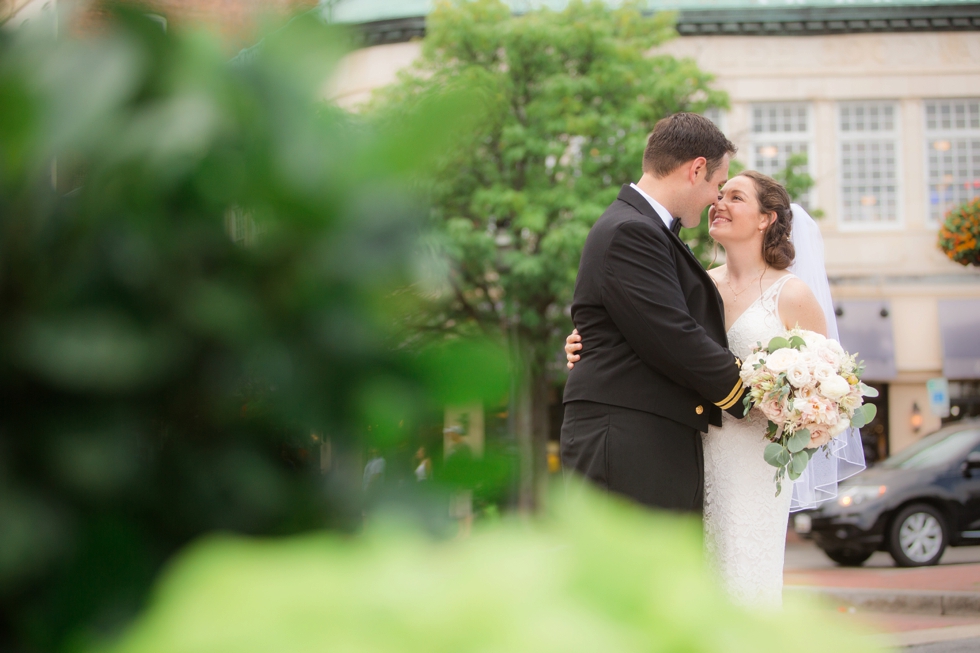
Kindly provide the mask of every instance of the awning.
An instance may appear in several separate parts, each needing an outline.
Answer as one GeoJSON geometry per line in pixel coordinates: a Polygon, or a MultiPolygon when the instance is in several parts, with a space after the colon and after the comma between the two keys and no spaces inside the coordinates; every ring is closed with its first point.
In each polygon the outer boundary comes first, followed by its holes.
{"type": "Polygon", "coordinates": [[[943,368],[944,376],[949,379],[980,379],[980,300],[939,300],[939,317],[943,348],[943,368]]]}
{"type": "Polygon", "coordinates": [[[894,342],[890,303],[885,300],[844,300],[835,303],[838,315],[837,320],[841,343],[845,350],[852,354],[856,354],[859,361],[863,360],[865,365],[864,381],[888,381],[896,378],[896,371],[894,353],[894,342]]]}

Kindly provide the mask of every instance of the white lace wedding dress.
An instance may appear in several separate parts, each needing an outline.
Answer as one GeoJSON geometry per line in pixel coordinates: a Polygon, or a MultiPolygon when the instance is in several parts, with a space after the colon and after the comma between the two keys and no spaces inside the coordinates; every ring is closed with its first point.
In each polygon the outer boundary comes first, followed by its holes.
{"type": "MultiPolygon", "coordinates": [[[[763,437],[767,421],[758,411],[753,410],[745,419],[737,419],[724,412],[722,428],[713,427],[703,436],[705,473],[704,517],[705,543],[708,560],[735,602],[743,605],[762,608],[779,607],[782,603],[784,548],[793,483],[784,480],[780,495],[775,497],[774,468],[764,461],[763,451],[768,441],[763,437]]],[[[748,357],[757,343],[764,343],[785,330],[778,314],[779,293],[791,274],[776,280],[732,325],[728,332],[729,347],[741,359],[748,357]]]]}

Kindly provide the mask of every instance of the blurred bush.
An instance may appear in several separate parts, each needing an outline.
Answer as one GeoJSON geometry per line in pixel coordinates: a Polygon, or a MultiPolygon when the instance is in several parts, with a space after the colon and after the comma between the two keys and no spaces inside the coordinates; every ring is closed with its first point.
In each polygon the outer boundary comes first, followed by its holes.
{"type": "Polygon", "coordinates": [[[116,10],[97,36],[52,38],[53,26],[37,24],[30,31],[0,32],[0,466],[0,649],[18,651],[75,650],[91,638],[116,631],[137,612],[158,569],[175,550],[213,529],[255,534],[287,534],[327,526],[353,529],[360,520],[358,457],[366,437],[389,444],[409,434],[425,411],[442,403],[506,394],[507,357],[491,343],[452,342],[423,352],[397,348],[416,268],[415,243],[423,210],[407,191],[406,174],[428,163],[476,113],[464,91],[433,100],[381,131],[371,130],[318,100],[325,80],[343,50],[344,37],[309,19],[297,20],[268,37],[252,55],[229,65],[213,37],[168,32],[133,8],[116,10]],[[348,456],[347,476],[335,462],[348,456]]]}
{"type": "Polygon", "coordinates": [[[560,505],[552,518],[529,528],[527,524],[505,523],[475,535],[471,540],[438,543],[408,535],[391,524],[380,525],[361,541],[320,534],[267,542],[215,536],[194,546],[171,567],[156,590],[150,609],[119,643],[97,650],[112,653],[238,653],[328,651],[335,653],[460,653],[492,651],[551,653],[611,651],[618,653],[708,653],[851,652],[875,650],[871,641],[839,629],[827,616],[795,605],[772,613],[748,613],[731,606],[701,567],[700,524],[694,518],[651,514],[588,491],[560,505]]]}

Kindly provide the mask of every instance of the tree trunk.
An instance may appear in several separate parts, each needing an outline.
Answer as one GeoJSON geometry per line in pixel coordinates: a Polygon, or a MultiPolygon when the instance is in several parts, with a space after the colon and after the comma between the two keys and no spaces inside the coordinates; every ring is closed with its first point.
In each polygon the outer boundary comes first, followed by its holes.
{"type": "Polygon", "coordinates": [[[512,417],[512,431],[516,439],[518,454],[519,475],[518,482],[518,509],[524,513],[534,511],[536,504],[536,498],[534,474],[533,437],[533,426],[530,394],[529,389],[530,366],[525,350],[518,335],[512,330],[511,335],[511,354],[514,370],[512,381],[510,413],[512,417]]]}
{"type": "Polygon", "coordinates": [[[547,448],[550,431],[549,398],[549,385],[547,376],[543,368],[538,368],[532,373],[531,390],[532,394],[533,460],[534,481],[536,500],[535,506],[540,508],[546,495],[548,475],[547,448]]]}
{"type": "Polygon", "coordinates": [[[519,478],[518,507],[523,512],[534,512],[540,507],[547,478],[547,445],[549,430],[548,395],[548,382],[542,367],[534,365],[531,356],[532,348],[525,345],[520,337],[512,333],[512,352],[515,368],[511,400],[512,422],[519,455],[519,478]]]}

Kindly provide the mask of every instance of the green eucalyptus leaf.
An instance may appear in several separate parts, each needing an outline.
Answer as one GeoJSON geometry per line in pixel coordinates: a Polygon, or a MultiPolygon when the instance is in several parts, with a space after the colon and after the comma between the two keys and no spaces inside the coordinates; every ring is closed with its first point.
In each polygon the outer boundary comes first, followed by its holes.
{"type": "Polygon", "coordinates": [[[877,408],[872,404],[865,404],[856,409],[850,421],[852,427],[858,428],[862,428],[873,420],[877,412],[877,408]]]}
{"type": "Polygon", "coordinates": [[[876,389],[863,383],[862,382],[859,386],[862,395],[866,397],[878,397],[880,392],[876,389]]]}
{"type": "Polygon", "coordinates": [[[770,354],[780,349],[786,348],[790,347],[790,342],[785,338],[778,336],[770,340],[766,348],[766,349],[770,354]]]}
{"type": "Polygon", "coordinates": [[[793,455],[792,462],[791,461],[790,471],[801,475],[806,468],[809,461],[809,457],[804,450],[793,455]]]}
{"type": "Polygon", "coordinates": [[[800,429],[792,434],[787,442],[787,447],[791,453],[795,454],[803,450],[810,443],[810,433],[808,429],[800,429]]]}
{"type": "Polygon", "coordinates": [[[767,463],[775,467],[782,467],[785,463],[780,462],[780,455],[784,452],[784,448],[779,443],[770,443],[764,450],[764,458],[767,463]]]}
{"type": "Polygon", "coordinates": [[[805,340],[799,336],[794,336],[789,339],[789,346],[793,348],[798,350],[805,346],[806,344],[805,340]]]}
{"type": "Polygon", "coordinates": [[[790,461],[791,455],[788,449],[784,446],[783,446],[777,458],[777,462],[778,462],[780,466],[786,466],[790,461]]]}

